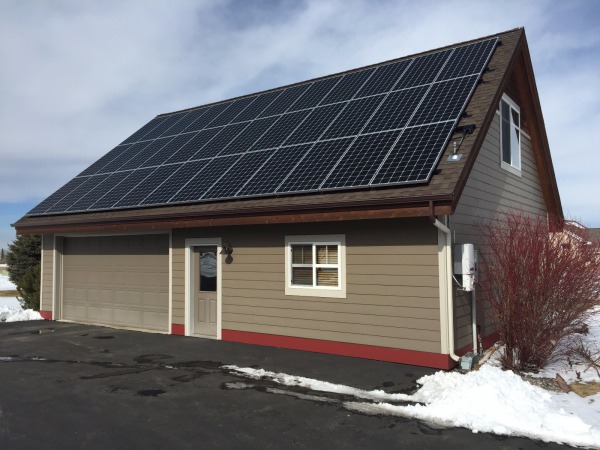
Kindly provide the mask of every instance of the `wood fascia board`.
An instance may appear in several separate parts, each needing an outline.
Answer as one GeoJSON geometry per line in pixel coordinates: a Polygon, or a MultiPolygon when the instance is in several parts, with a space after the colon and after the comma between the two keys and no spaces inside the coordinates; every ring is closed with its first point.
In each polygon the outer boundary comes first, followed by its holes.
{"type": "Polygon", "coordinates": [[[505,89],[510,80],[513,69],[517,63],[524,41],[524,31],[519,29],[520,35],[510,60],[506,66],[500,83],[489,106],[488,110],[481,124],[481,128],[478,133],[473,143],[470,154],[458,179],[454,193],[453,200],[453,211],[456,209],[473,167],[496,113],[497,107],[505,89]]]}
{"type": "Polygon", "coordinates": [[[535,159],[545,202],[550,213],[562,221],[564,218],[561,201],[553,165],[543,116],[529,51],[526,40],[524,38],[520,64],[517,67],[517,81],[520,88],[520,95],[528,100],[525,104],[526,111],[530,114],[535,125],[534,129],[529,131],[537,137],[532,143],[535,159]]]}
{"type": "MultiPolygon", "coordinates": [[[[287,213],[221,217],[191,217],[139,219],[127,221],[118,220],[81,223],[69,223],[50,225],[17,226],[17,234],[72,233],[83,232],[145,231],[169,228],[187,228],[248,225],[300,223],[385,219],[390,219],[412,217],[424,217],[429,215],[430,207],[428,202],[421,202],[420,204],[408,205],[400,207],[382,208],[376,209],[320,212],[310,211],[291,213],[287,213]]],[[[435,207],[436,214],[445,215],[451,213],[451,201],[437,202],[435,207]]]]}

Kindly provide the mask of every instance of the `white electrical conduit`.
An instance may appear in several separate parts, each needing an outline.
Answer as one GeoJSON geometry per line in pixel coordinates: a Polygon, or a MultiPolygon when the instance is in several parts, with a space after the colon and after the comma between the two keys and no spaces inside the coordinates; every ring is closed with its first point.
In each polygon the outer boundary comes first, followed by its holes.
{"type": "Polygon", "coordinates": [[[446,297],[447,303],[448,325],[448,352],[450,357],[455,361],[459,361],[460,357],[453,352],[455,352],[454,343],[454,308],[453,304],[452,261],[451,244],[452,246],[451,233],[449,228],[443,224],[436,218],[432,214],[431,220],[434,225],[446,235],[446,253],[447,293],[446,297]]]}

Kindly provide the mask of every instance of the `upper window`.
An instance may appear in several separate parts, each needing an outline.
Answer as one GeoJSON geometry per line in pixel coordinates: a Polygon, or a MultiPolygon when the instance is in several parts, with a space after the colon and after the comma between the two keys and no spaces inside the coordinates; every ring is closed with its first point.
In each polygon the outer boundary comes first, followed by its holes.
{"type": "Polygon", "coordinates": [[[345,297],[345,239],[343,235],[328,235],[324,236],[286,236],[286,294],[292,295],[339,297],[345,297]]]}
{"type": "Polygon", "coordinates": [[[520,173],[521,165],[521,141],[520,118],[520,108],[508,96],[504,95],[500,103],[501,131],[501,137],[500,141],[501,147],[501,164],[503,168],[513,171],[515,170],[520,173]]]}

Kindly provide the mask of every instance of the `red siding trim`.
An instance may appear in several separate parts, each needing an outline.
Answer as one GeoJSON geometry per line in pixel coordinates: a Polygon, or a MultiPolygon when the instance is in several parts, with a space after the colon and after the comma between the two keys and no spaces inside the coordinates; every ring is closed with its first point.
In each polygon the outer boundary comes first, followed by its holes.
{"type": "Polygon", "coordinates": [[[176,335],[180,335],[184,336],[185,334],[185,326],[182,324],[172,324],[171,330],[171,334],[176,335]]]}
{"type": "MultiPolygon", "coordinates": [[[[488,336],[484,337],[482,340],[483,349],[484,351],[488,349],[494,345],[498,341],[499,337],[498,332],[494,332],[488,336]]],[[[473,346],[471,342],[469,344],[456,351],[455,353],[460,356],[464,355],[464,354],[473,350],[473,346]]]]}
{"type": "Polygon", "coordinates": [[[494,331],[493,333],[486,337],[482,339],[483,349],[487,349],[491,347],[499,340],[499,336],[498,332],[494,331]]]}
{"type": "Polygon", "coordinates": [[[52,320],[53,313],[52,312],[52,311],[39,310],[39,312],[43,319],[48,320],[52,320]]]}
{"type": "Polygon", "coordinates": [[[267,346],[284,348],[362,358],[443,369],[449,369],[457,365],[448,355],[383,347],[313,339],[229,330],[222,330],[222,340],[267,346]]]}

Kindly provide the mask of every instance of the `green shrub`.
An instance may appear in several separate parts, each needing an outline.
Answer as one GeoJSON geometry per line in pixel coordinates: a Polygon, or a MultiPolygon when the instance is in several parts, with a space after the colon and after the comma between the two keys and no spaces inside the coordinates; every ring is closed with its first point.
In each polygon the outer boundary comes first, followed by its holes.
{"type": "Polygon", "coordinates": [[[6,258],[9,275],[9,279],[14,283],[20,296],[18,299],[24,309],[30,309],[39,310],[40,305],[41,261],[41,237],[33,235],[20,235],[9,246],[9,250],[6,258]]]}

